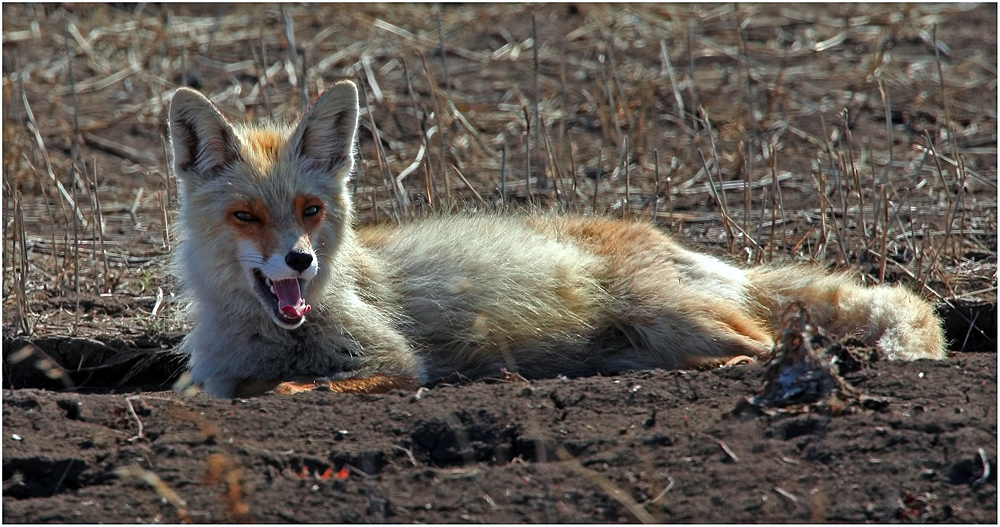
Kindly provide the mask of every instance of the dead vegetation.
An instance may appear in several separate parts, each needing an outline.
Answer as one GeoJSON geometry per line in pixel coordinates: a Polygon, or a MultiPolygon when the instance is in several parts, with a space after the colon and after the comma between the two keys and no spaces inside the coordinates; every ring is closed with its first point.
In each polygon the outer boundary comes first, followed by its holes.
{"type": "MultiPolygon", "coordinates": [[[[357,205],[365,221],[404,221],[432,210],[532,208],[646,218],[687,241],[749,264],[794,258],[857,270],[867,282],[902,281],[942,304],[996,303],[996,60],[994,47],[980,45],[983,38],[995,38],[995,27],[971,6],[621,5],[499,6],[359,5],[237,7],[140,4],[129,11],[110,6],[4,5],[4,335],[159,333],[184,330],[171,301],[176,286],[166,266],[177,193],[165,162],[164,105],[173,88],[185,84],[199,88],[234,117],[291,119],[331,81],[351,77],[364,87],[361,151],[364,162],[355,183],[357,205]]],[[[966,330],[995,348],[988,325],[967,316],[966,330]]]]}
{"type": "MultiPolygon", "coordinates": [[[[364,221],[406,221],[434,211],[538,209],[645,219],[692,244],[747,264],[797,259],[855,271],[868,283],[902,282],[940,304],[954,350],[996,350],[997,124],[996,7],[965,5],[590,5],[145,5],[3,5],[3,315],[5,387],[125,389],[176,375],[181,366],[159,359],[187,328],[173,299],[177,290],[168,265],[178,198],[166,161],[165,103],[176,86],[197,87],[233,117],[292,119],[335,79],[352,78],[364,88],[360,146],[363,161],[355,180],[355,199],[364,221]]],[[[614,474],[560,445],[552,453],[570,474],[601,489],[594,502],[615,501],[630,520],[667,519],[699,477],[614,474]]],[[[199,478],[223,509],[217,520],[246,521],[267,507],[247,496],[247,481],[258,475],[245,454],[197,451],[199,478]]],[[[737,439],[711,429],[686,436],[651,435],[656,448],[691,442],[691,455],[721,456],[724,466],[754,462],[737,439]]],[[[118,477],[146,483],[186,523],[206,517],[180,497],[206,500],[138,465],[121,465],[118,477]]],[[[772,486],[773,510],[805,508],[813,521],[838,517],[837,505],[784,484],[772,486]]],[[[210,446],[227,434],[221,412],[213,419],[180,407],[166,412],[171,427],[197,427],[199,440],[210,446]]],[[[951,517],[932,495],[902,489],[895,509],[901,520],[951,517]]],[[[114,417],[131,444],[167,430],[126,400],[114,417]]],[[[516,459],[532,474],[524,458],[564,432],[566,409],[560,408],[559,430],[537,430],[516,459]]],[[[331,459],[309,484],[347,481],[349,465],[331,459]]],[[[419,446],[404,442],[386,450],[403,452],[418,471],[419,446]]],[[[389,501],[366,497],[371,518],[385,518],[389,501]]],[[[604,503],[582,517],[608,522],[615,507],[604,503]]],[[[8,479],[5,459],[5,496],[24,486],[22,473],[8,479]]],[[[991,463],[980,447],[981,470],[971,479],[987,483],[991,463]]],[[[571,518],[576,502],[557,502],[558,518],[571,518]]],[[[309,478],[305,460],[283,469],[309,478]]],[[[641,422],[643,430],[657,427],[655,410],[641,422]]],[[[791,332],[788,354],[807,337],[791,332]]],[[[472,478],[476,472],[462,468],[446,478],[472,478]]],[[[420,519],[420,505],[398,515],[420,519]]],[[[501,509],[484,490],[490,514],[501,509]]],[[[270,521],[299,517],[280,510],[270,521]]]]}

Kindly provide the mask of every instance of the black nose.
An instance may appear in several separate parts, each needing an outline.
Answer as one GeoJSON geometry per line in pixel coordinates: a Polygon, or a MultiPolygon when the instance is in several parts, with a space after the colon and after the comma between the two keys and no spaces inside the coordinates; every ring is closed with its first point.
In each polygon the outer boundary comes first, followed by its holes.
{"type": "Polygon", "coordinates": [[[301,272],[309,268],[313,260],[312,254],[305,252],[294,250],[286,255],[285,260],[287,265],[294,270],[298,272],[301,272]]]}

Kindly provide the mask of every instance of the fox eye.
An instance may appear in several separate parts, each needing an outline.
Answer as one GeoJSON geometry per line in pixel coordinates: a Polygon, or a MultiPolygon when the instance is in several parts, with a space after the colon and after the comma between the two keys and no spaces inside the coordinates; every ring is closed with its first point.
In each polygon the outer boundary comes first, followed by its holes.
{"type": "Polygon", "coordinates": [[[303,211],[303,217],[310,217],[319,214],[321,210],[319,206],[312,206],[306,207],[303,211]]]}
{"type": "Polygon", "coordinates": [[[234,217],[243,222],[255,222],[259,221],[258,218],[248,212],[244,211],[238,211],[234,213],[234,217]]]}

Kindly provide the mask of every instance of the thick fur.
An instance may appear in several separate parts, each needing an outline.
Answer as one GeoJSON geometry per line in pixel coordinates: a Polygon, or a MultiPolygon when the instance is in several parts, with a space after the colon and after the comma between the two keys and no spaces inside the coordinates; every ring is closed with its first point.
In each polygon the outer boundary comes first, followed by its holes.
{"type": "Polygon", "coordinates": [[[190,316],[195,328],[182,345],[190,355],[191,380],[216,397],[262,391],[283,381],[346,380],[353,386],[402,386],[413,381],[425,383],[455,374],[470,378],[500,375],[502,367],[527,377],[574,376],[654,368],[707,367],[740,356],[761,357],[771,349],[786,305],[799,300],[810,306],[813,320],[839,335],[853,334],[897,359],[938,358],[945,356],[941,322],[930,305],[902,287],[862,287],[849,277],[806,266],[768,266],[744,270],[682,247],[649,224],[588,217],[463,215],[433,217],[404,225],[355,229],[347,181],[353,170],[359,98],[353,82],[332,85],[294,126],[231,124],[203,95],[182,87],[172,98],[169,119],[174,169],[181,184],[183,240],[176,256],[178,272],[191,302],[190,316]],[[308,314],[283,318],[261,281],[297,279],[308,314]],[[291,252],[311,263],[292,269],[291,252]]]}

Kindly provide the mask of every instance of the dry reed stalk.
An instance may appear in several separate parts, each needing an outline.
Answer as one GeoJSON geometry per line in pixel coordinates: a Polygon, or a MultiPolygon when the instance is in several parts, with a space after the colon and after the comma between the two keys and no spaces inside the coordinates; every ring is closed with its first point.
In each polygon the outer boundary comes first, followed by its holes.
{"type": "Polygon", "coordinates": [[[431,132],[427,129],[427,113],[421,110],[417,103],[417,101],[405,59],[401,57],[399,59],[403,69],[403,76],[406,82],[407,91],[414,113],[414,118],[420,130],[420,137],[422,149],[428,153],[426,160],[423,164],[425,168],[424,174],[425,176],[424,180],[428,204],[432,207],[436,204],[430,166],[430,149],[429,140],[431,132]]]}
{"type": "Polygon", "coordinates": [[[370,54],[364,53],[361,57],[362,68],[365,73],[365,77],[371,90],[377,104],[383,104],[383,94],[374,73],[371,64],[372,60],[370,54]]]}
{"type": "Polygon", "coordinates": [[[401,188],[398,188],[395,180],[392,176],[388,165],[388,161],[383,148],[378,127],[375,121],[373,113],[367,97],[367,90],[364,89],[364,84],[362,81],[360,91],[369,121],[370,129],[376,152],[376,157],[382,179],[384,185],[388,186],[390,190],[390,194],[394,197],[393,208],[395,218],[399,221],[407,211],[407,204],[405,193],[401,188]]]}
{"type": "Polygon", "coordinates": [[[557,457],[575,471],[599,487],[612,498],[620,503],[640,521],[645,524],[657,523],[656,519],[644,508],[633,499],[630,495],[609,479],[597,472],[586,467],[563,447],[560,445],[556,450],[557,457]]]}
{"type": "MultiPolygon", "coordinates": [[[[72,332],[76,334],[76,329],[79,321],[81,296],[80,293],[80,248],[81,246],[79,234],[79,221],[73,221],[73,283],[75,299],[75,307],[72,328],[72,332]]],[[[80,215],[77,197],[77,186],[73,185],[75,217],[80,215]]],[[[75,171],[76,167],[75,162],[71,166],[71,170],[75,171]]]]}
{"type": "MultiPolygon", "coordinates": [[[[95,157],[92,164],[94,173],[93,185],[91,193],[92,199],[92,206],[94,210],[94,224],[97,238],[98,238],[101,255],[101,261],[103,262],[104,278],[102,281],[97,272],[95,260],[95,285],[102,285],[106,286],[110,275],[110,270],[105,246],[104,223],[103,212],[99,196],[98,187],[98,181],[97,162],[95,157]]],[[[106,292],[110,293],[110,290],[106,291],[104,287],[99,287],[98,294],[106,292]]]]}
{"type": "Polygon", "coordinates": [[[27,238],[24,223],[24,216],[22,204],[23,198],[19,189],[15,189],[13,197],[14,213],[14,234],[19,243],[18,252],[18,265],[15,269],[14,278],[15,289],[14,293],[17,309],[17,322],[23,332],[28,335],[32,335],[32,328],[28,323],[29,311],[27,297],[26,286],[28,271],[27,238]]]}
{"type": "Polygon", "coordinates": [[[447,65],[447,54],[445,46],[444,37],[441,25],[440,16],[440,5],[433,9],[435,18],[435,24],[437,29],[439,41],[438,42],[443,73],[445,78],[445,89],[450,92],[452,89],[452,85],[447,65]]]}
{"type": "MultiPolygon", "coordinates": [[[[944,128],[947,133],[948,143],[952,150],[951,153],[954,160],[961,162],[958,150],[958,145],[952,127],[952,123],[943,73],[940,56],[940,46],[936,37],[937,33],[937,24],[932,24],[932,46],[934,49],[936,72],[937,70],[940,89],[941,103],[945,120],[945,124],[944,128]]],[[[961,187],[959,191],[959,199],[961,199],[961,187]]]]}
{"type": "Polygon", "coordinates": [[[507,148],[506,141],[502,146],[500,177],[501,187],[501,205],[505,206],[506,202],[507,190],[506,185],[507,181],[506,172],[507,148]]]}
{"type": "Polygon", "coordinates": [[[855,248],[860,255],[863,251],[862,243],[867,244],[869,229],[864,214],[865,204],[864,189],[861,183],[860,171],[859,171],[853,149],[853,136],[851,129],[850,115],[849,110],[844,109],[844,132],[848,164],[846,172],[850,177],[848,181],[853,182],[858,199],[857,220],[860,230],[859,241],[855,248]]]}
{"type": "Polygon", "coordinates": [[[892,107],[889,95],[881,76],[877,79],[879,92],[883,103],[885,114],[886,133],[888,148],[888,157],[885,166],[885,170],[882,176],[882,180],[887,183],[890,179],[890,169],[893,165],[893,152],[894,143],[892,121],[892,107]]]}
{"type": "Polygon", "coordinates": [[[530,208],[534,202],[532,197],[530,184],[532,172],[530,138],[532,129],[531,124],[531,116],[526,106],[522,106],[524,116],[525,128],[524,138],[525,160],[525,193],[530,208]]]}
{"type": "Polygon", "coordinates": [[[673,65],[670,59],[665,39],[661,39],[660,44],[661,70],[660,77],[666,74],[670,82],[675,102],[677,106],[679,120],[677,122],[683,123],[685,113],[685,105],[679,89],[673,65]]]}
{"type": "MultiPolygon", "coordinates": [[[[60,181],[56,178],[48,152],[43,138],[28,101],[26,91],[24,90],[23,79],[18,66],[16,66],[17,76],[20,87],[21,101],[26,113],[26,117],[28,121],[28,129],[33,133],[35,140],[35,144],[40,152],[45,165],[45,171],[49,178],[56,186],[61,196],[69,206],[68,208],[74,212],[78,220],[85,223],[83,216],[76,205],[75,201],[60,181]]],[[[65,204],[60,201],[60,206],[65,208],[65,204]]]]}
{"type": "MultiPolygon", "coordinates": [[[[777,197],[779,192],[780,186],[778,182],[776,167],[776,153],[771,145],[770,160],[770,167],[772,179],[771,206],[771,223],[769,237],[767,261],[774,262],[774,247],[777,243],[775,231],[777,220],[776,214],[777,208],[777,197]]],[[[761,220],[762,222],[764,213],[762,208],[761,220]]],[[[762,206],[765,201],[766,200],[762,200],[762,206]]]]}
{"type": "Polygon", "coordinates": [[[623,139],[623,152],[625,152],[625,158],[624,162],[625,168],[625,197],[622,209],[622,219],[626,219],[628,217],[628,213],[630,206],[630,194],[631,178],[628,159],[629,141],[628,135],[625,135],[623,139]]]}
{"type": "Polygon", "coordinates": [[[888,251],[888,246],[887,235],[890,227],[888,214],[889,206],[885,184],[880,187],[882,204],[884,204],[883,209],[881,240],[881,248],[882,252],[880,262],[878,284],[883,284],[884,282],[888,251]]]}
{"type": "Polygon", "coordinates": [[[556,202],[560,205],[560,209],[564,211],[568,209],[568,203],[563,203],[570,198],[565,193],[564,185],[561,181],[562,175],[562,169],[559,163],[559,159],[553,149],[549,134],[542,134],[541,137],[545,148],[548,165],[551,168],[553,188],[556,196],[556,202]]]}
{"type": "Polygon", "coordinates": [[[611,48],[612,44],[608,37],[605,37],[603,31],[601,31],[602,39],[605,43],[606,51],[607,55],[600,54],[600,50],[596,50],[599,54],[600,69],[602,83],[607,101],[607,109],[614,133],[612,136],[609,129],[605,131],[605,135],[610,137],[612,144],[618,144],[620,141],[622,127],[619,118],[615,98],[608,76],[606,62],[611,54],[611,48]]]}
{"type": "MultiPolygon", "coordinates": [[[[757,234],[757,240],[764,240],[763,228],[767,205],[768,193],[766,188],[762,188],[761,193],[760,210],[756,232],[757,234]]],[[[773,232],[775,224],[774,214],[772,208],[772,215],[771,224],[772,236],[768,237],[767,242],[769,259],[773,253],[773,247],[775,244],[773,237],[773,232]]],[[[765,261],[765,256],[761,252],[754,255],[753,261],[755,265],[759,265],[765,261]]],[[[797,253],[796,249],[793,253],[797,253]]],[[[773,197],[772,204],[773,206],[773,197]]]]}
{"type": "Polygon", "coordinates": [[[311,103],[308,91],[308,83],[305,77],[306,72],[301,63],[296,43],[294,21],[292,14],[286,11],[284,4],[280,4],[280,8],[281,16],[284,22],[284,33],[288,43],[288,63],[289,82],[294,88],[297,84],[301,84],[300,107],[300,112],[305,112],[311,103]],[[297,77],[300,71],[302,76],[301,83],[299,83],[297,77]]]}
{"type": "MultiPolygon", "coordinates": [[[[836,177],[838,185],[836,189],[841,201],[841,206],[842,220],[838,227],[838,239],[841,240],[844,246],[844,260],[837,264],[846,265],[849,263],[847,259],[847,249],[850,239],[848,232],[849,210],[849,205],[848,200],[850,192],[849,179],[843,176],[849,173],[850,168],[848,164],[847,157],[843,150],[838,148],[836,153],[838,163],[836,177]]],[[[835,223],[836,225],[836,216],[832,216],[835,223]]]]}
{"type": "MultiPolygon", "coordinates": [[[[733,231],[733,221],[728,212],[725,198],[724,189],[720,195],[719,189],[716,188],[715,183],[703,152],[699,148],[698,152],[704,169],[708,176],[709,182],[710,193],[718,205],[720,214],[727,233],[728,245],[729,254],[735,254],[735,237],[733,231]]],[[[720,186],[721,184],[721,174],[720,176],[720,186]]]]}
{"type": "MultiPolygon", "coordinates": [[[[818,177],[814,177],[814,182],[818,189],[818,195],[820,203],[820,236],[818,240],[816,249],[811,256],[814,261],[824,262],[829,240],[828,236],[831,229],[827,221],[828,215],[832,218],[834,208],[827,195],[827,178],[826,174],[821,167],[818,171],[818,177]]],[[[838,242],[837,248],[839,249],[838,258],[846,259],[842,242],[838,234],[837,238],[838,242]]],[[[819,159],[816,166],[821,166],[819,159]]]]}
{"type": "Polygon", "coordinates": [[[436,83],[427,64],[425,56],[422,51],[416,50],[420,57],[424,72],[434,105],[434,115],[437,116],[441,139],[440,138],[439,156],[438,163],[439,169],[438,173],[444,177],[444,183],[446,196],[449,201],[452,199],[452,191],[449,177],[446,169],[447,135],[448,129],[447,124],[442,119],[442,112],[436,83]]]}
{"type": "Polygon", "coordinates": [[[428,155],[424,159],[423,165],[424,171],[424,184],[427,201],[428,206],[433,209],[439,203],[433,183],[432,168],[430,158],[430,148],[427,146],[428,155]]]}
{"type": "Polygon", "coordinates": [[[594,189],[592,211],[594,214],[598,214],[599,185],[600,179],[602,172],[602,160],[603,150],[600,150],[598,154],[598,159],[594,177],[594,189]]]}
{"type": "Polygon", "coordinates": [[[170,238],[170,228],[168,206],[169,198],[164,198],[164,193],[161,191],[157,193],[158,203],[162,218],[162,230],[163,242],[162,246],[168,253],[171,249],[170,238]]]}
{"type": "Polygon", "coordinates": [[[214,453],[209,456],[205,475],[203,479],[203,485],[210,486],[224,483],[224,489],[219,496],[226,513],[227,521],[235,523],[245,522],[249,519],[250,509],[244,498],[243,476],[245,471],[237,462],[227,455],[219,453],[214,453]]]}
{"type": "Polygon", "coordinates": [[[569,139],[570,145],[569,151],[570,163],[570,172],[572,180],[573,212],[579,214],[581,210],[580,203],[583,196],[579,188],[579,183],[577,169],[576,158],[574,152],[574,142],[571,135],[569,139]]]}
{"type": "Polygon", "coordinates": [[[465,116],[456,106],[451,99],[447,100],[448,109],[461,126],[466,129],[472,138],[474,139],[473,146],[477,146],[483,151],[477,153],[482,157],[484,152],[489,159],[497,159],[499,156],[498,152],[490,146],[488,142],[484,139],[479,131],[465,116]]]}
{"type": "Polygon", "coordinates": [[[482,205],[487,206],[489,205],[482,197],[475,188],[465,177],[458,168],[457,166],[451,164],[451,168],[482,205]]]}
{"type": "Polygon", "coordinates": [[[267,48],[265,44],[264,33],[265,24],[262,22],[259,27],[259,45],[261,53],[258,61],[256,50],[252,49],[254,59],[257,70],[257,75],[258,81],[255,88],[259,87],[259,97],[265,108],[267,117],[271,118],[275,117],[268,92],[271,85],[267,63],[267,48]]]}
{"type": "MultiPolygon", "coordinates": [[[[398,26],[384,20],[378,19],[362,13],[355,13],[354,18],[366,26],[372,26],[396,35],[410,41],[417,50],[429,48],[437,48],[444,52],[452,54],[458,57],[478,63],[484,63],[488,61],[489,55],[475,52],[446,43],[441,39],[435,40],[416,35],[398,26]]],[[[446,88],[450,90],[450,84],[446,83],[446,88]]]]}
{"type": "MultiPolygon", "coordinates": [[[[538,52],[540,47],[538,38],[536,20],[534,13],[532,13],[531,18],[532,51],[533,61],[533,82],[534,86],[532,101],[532,113],[534,136],[534,143],[537,149],[542,142],[541,135],[541,98],[539,78],[540,77],[538,52]]],[[[543,170],[538,177],[539,181],[538,188],[544,190],[547,186],[545,171],[543,170]]]]}
{"type": "Polygon", "coordinates": [[[186,501],[175,491],[153,472],[143,469],[135,465],[119,467],[116,472],[121,477],[137,479],[142,481],[151,486],[164,501],[172,505],[183,523],[193,523],[188,511],[186,501]]]}
{"type": "MultiPolygon", "coordinates": [[[[568,98],[566,76],[566,44],[565,40],[560,40],[560,51],[558,54],[560,61],[559,94],[559,126],[557,130],[556,151],[556,155],[557,159],[563,159],[567,151],[565,143],[567,137],[566,122],[568,112],[566,102],[568,98]]],[[[570,165],[576,166],[572,159],[572,151],[570,151],[570,165]]],[[[573,173],[574,185],[573,189],[575,194],[576,189],[575,172],[573,173]]]]}
{"type": "Polygon", "coordinates": [[[745,72],[746,95],[747,101],[746,112],[750,135],[749,141],[742,142],[740,150],[745,165],[742,169],[744,173],[744,216],[743,229],[749,232],[750,202],[750,194],[749,183],[754,174],[755,164],[755,148],[760,144],[757,129],[752,85],[753,84],[749,54],[743,23],[737,23],[737,36],[739,47],[740,57],[736,64],[745,72]]]}

